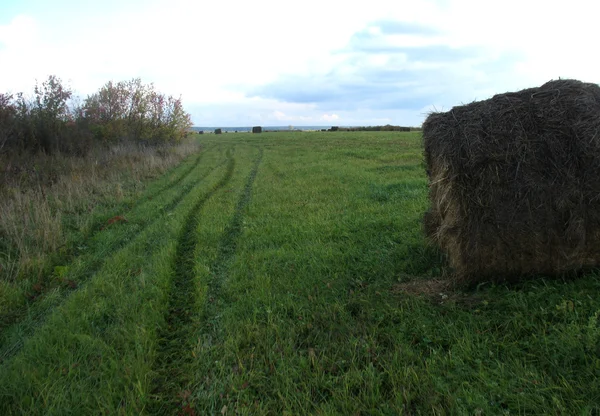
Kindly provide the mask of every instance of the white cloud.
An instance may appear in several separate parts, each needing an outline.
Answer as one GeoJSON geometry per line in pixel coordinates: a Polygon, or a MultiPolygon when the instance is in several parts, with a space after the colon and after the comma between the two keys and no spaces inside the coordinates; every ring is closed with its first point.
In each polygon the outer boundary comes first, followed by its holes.
{"type": "Polygon", "coordinates": [[[463,88],[465,95],[440,96],[433,104],[448,103],[461,99],[485,98],[492,93],[541,84],[551,78],[572,77],[594,82],[600,81],[600,58],[595,54],[596,18],[600,6],[591,1],[572,0],[568,3],[514,0],[490,3],[473,0],[417,1],[373,0],[359,5],[339,0],[307,0],[297,4],[272,0],[231,0],[193,2],[185,0],[155,0],[142,7],[113,8],[105,13],[79,13],[76,18],[52,19],[32,9],[11,17],[8,24],[0,27],[0,91],[31,91],[36,79],[40,81],[55,73],[82,95],[92,93],[108,80],[124,80],[140,76],[146,82],[154,82],[158,90],[178,96],[182,95],[197,124],[223,124],[227,121],[312,123],[327,122],[326,117],[339,116],[333,121],[347,125],[362,122],[415,120],[415,109],[385,113],[373,108],[362,108],[351,114],[335,107],[319,108],[307,103],[284,103],[271,99],[252,99],[244,96],[249,88],[273,83],[285,75],[309,79],[334,73],[357,85],[367,85],[377,80],[364,78],[369,74],[384,76],[381,70],[420,70],[426,75],[438,70],[437,76],[424,75],[421,80],[436,89],[438,84],[456,82],[457,78],[479,85],[476,89],[463,88]],[[459,50],[474,46],[481,55],[475,60],[419,60],[407,53],[379,51],[365,52],[362,59],[351,59],[353,35],[361,32],[382,38],[372,46],[420,48],[439,45],[459,50]],[[377,22],[385,21],[435,29],[427,33],[386,33],[386,28],[377,22]],[[504,56],[519,56],[518,60],[502,72],[477,68],[475,64],[501,62],[504,56]]]}
{"type": "Polygon", "coordinates": [[[520,52],[523,57],[522,63],[516,70],[515,76],[522,76],[527,84],[539,84],[552,78],[565,77],[574,77],[596,82],[600,81],[600,59],[597,54],[592,53],[597,36],[596,23],[600,5],[595,2],[587,0],[572,0],[567,3],[555,1],[539,1],[507,0],[500,2],[483,2],[475,0],[452,0],[445,9],[440,8],[429,21],[448,35],[448,44],[456,46],[473,45],[482,45],[491,53],[502,51],[520,52]]]}
{"type": "Polygon", "coordinates": [[[39,32],[37,24],[35,20],[29,16],[23,15],[17,15],[6,25],[0,26],[0,77],[0,92],[20,92],[25,90],[30,91],[37,74],[36,68],[40,63],[39,59],[44,57],[43,50],[38,46],[39,38],[39,32]]]}
{"type": "Polygon", "coordinates": [[[0,27],[0,44],[6,48],[13,49],[21,47],[29,47],[37,36],[37,27],[35,21],[31,17],[24,15],[18,15],[12,19],[10,23],[0,27]]]}
{"type": "Polygon", "coordinates": [[[293,114],[294,115],[289,115],[281,111],[275,110],[271,115],[271,119],[273,120],[289,122],[304,122],[304,123],[313,121],[313,118],[309,116],[293,114]]]}
{"type": "Polygon", "coordinates": [[[340,119],[339,115],[335,114],[323,114],[319,119],[328,122],[334,122],[339,120],[340,119]]]}

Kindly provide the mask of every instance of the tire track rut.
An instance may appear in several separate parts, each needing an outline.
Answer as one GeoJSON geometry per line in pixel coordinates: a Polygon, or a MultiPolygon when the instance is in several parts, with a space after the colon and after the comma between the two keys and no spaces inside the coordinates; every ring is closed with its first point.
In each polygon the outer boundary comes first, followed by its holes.
{"type": "MultiPolygon", "coordinates": [[[[216,258],[210,269],[213,271],[211,278],[208,283],[208,298],[216,299],[219,297],[221,288],[232,259],[237,249],[238,240],[243,230],[244,211],[249,204],[251,199],[252,189],[263,155],[263,149],[259,147],[259,155],[247,179],[242,193],[238,201],[231,221],[225,230],[222,238],[220,242],[216,258]]],[[[205,312],[204,316],[214,318],[216,311],[209,301],[205,306],[205,312]]],[[[219,305],[215,301],[215,305],[219,305]]]]}
{"type": "MultiPolygon", "coordinates": [[[[85,282],[98,272],[107,259],[133,242],[138,235],[158,221],[166,214],[174,210],[193,189],[210,174],[227,163],[229,159],[225,160],[210,168],[197,178],[185,185],[180,192],[169,202],[160,208],[162,215],[158,215],[150,220],[135,223],[137,227],[121,237],[110,248],[104,252],[102,257],[98,256],[87,263],[87,267],[78,274],[69,277],[78,283],[75,288],[67,287],[58,289],[60,292],[56,301],[47,307],[31,313],[30,309],[34,306],[31,302],[25,307],[18,310],[10,320],[2,322],[0,328],[0,365],[18,353],[22,347],[25,340],[33,335],[38,327],[42,325],[53,310],[68,299],[71,294],[82,287],[85,282]],[[28,320],[29,324],[19,329],[18,339],[14,342],[7,345],[10,341],[10,335],[5,339],[6,332],[28,320]]],[[[186,177],[182,175],[178,178],[180,182],[186,177]]],[[[189,170],[188,175],[193,171],[189,170]]]]}
{"type": "MultiPolygon", "coordinates": [[[[135,201],[130,205],[121,205],[125,210],[117,210],[123,216],[129,213],[135,208],[154,198],[158,197],[168,189],[178,185],[196,169],[205,155],[206,151],[202,151],[197,157],[191,166],[183,172],[174,180],[166,184],[158,190],[135,201]]],[[[6,315],[0,318],[0,333],[5,329],[20,322],[25,311],[42,298],[45,292],[55,287],[47,287],[44,291],[34,298],[29,300],[25,306],[16,310],[12,315],[6,315]]],[[[61,264],[68,264],[72,263],[74,259],[81,255],[81,251],[76,247],[68,249],[67,253],[63,255],[59,261],[54,261],[51,267],[57,266],[61,264]]],[[[107,222],[103,220],[92,226],[90,232],[83,236],[82,240],[77,242],[77,246],[85,246],[102,230],[101,226],[107,222]]],[[[136,222],[143,228],[145,223],[136,222]]],[[[166,207],[162,207],[161,210],[166,210],[166,207]]],[[[0,349],[2,344],[0,336],[0,349]]],[[[111,252],[106,254],[111,255],[111,252]]]]}
{"type": "Polygon", "coordinates": [[[154,399],[150,405],[149,414],[164,414],[163,398],[176,394],[179,385],[185,384],[186,378],[186,370],[180,367],[181,359],[189,348],[189,340],[193,332],[192,320],[194,315],[193,309],[196,303],[196,293],[194,269],[195,263],[194,255],[197,243],[196,230],[200,221],[200,211],[202,207],[210,198],[230,181],[235,167],[235,159],[231,156],[225,176],[206,194],[197,201],[188,214],[178,241],[173,267],[174,275],[170,290],[165,326],[159,335],[159,342],[155,367],[156,375],[152,395],[154,399]],[[178,366],[170,365],[177,360],[178,366]]]}
{"type": "MultiPolygon", "coordinates": [[[[181,252],[181,260],[177,262],[176,280],[173,285],[172,296],[173,303],[169,307],[168,327],[158,351],[157,368],[157,377],[154,382],[156,388],[152,391],[153,401],[148,410],[148,414],[169,414],[185,405],[185,394],[183,390],[193,380],[188,370],[194,358],[192,354],[194,347],[192,343],[196,338],[198,328],[193,325],[194,316],[199,314],[192,309],[196,303],[194,281],[194,254],[197,242],[194,237],[199,221],[199,214],[192,217],[180,240],[181,252]]],[[[226,228],[219,244],[217,255],[210,270],[213,270],[208,286],[207,299],[217,299],[231,260],[237,248],[237,242],[242,232],[244,212],[250,201],[253,186],[264,151],[259,147],[259,154],[247,178],[244,188],[236,205],[232,219],[226,228]]],[[[218,311],[212,302],[205,302],[202,318],[214,329],[214,319],[218,311]]]]}

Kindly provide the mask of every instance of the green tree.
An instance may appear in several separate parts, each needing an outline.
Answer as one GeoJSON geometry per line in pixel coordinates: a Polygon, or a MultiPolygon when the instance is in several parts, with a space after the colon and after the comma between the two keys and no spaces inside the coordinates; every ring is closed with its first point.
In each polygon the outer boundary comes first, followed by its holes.
{"type": "Polygon", "coordinates": [[[61,81],[57,76],[52,75],[40,86],[36,84],[34,91],[34,102],[32,113],[36,127],[34,144],[42,150],[48,153],[58,150],[60,145],[61,135],[66,122],[69,118],[68,101],[72,95],[72,91],[62,85],[61,81]]]}

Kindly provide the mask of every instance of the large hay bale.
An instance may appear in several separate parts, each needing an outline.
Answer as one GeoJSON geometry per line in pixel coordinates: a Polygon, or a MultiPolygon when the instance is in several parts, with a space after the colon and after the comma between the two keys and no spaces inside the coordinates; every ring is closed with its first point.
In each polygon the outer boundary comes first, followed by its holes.
{"type": "Polygon", "coordinates": [[[262,131],[262,127],[260,126],[255,126],[253,127],[252,128],[252,133],[261,133],[262,131]]]}
{"type": "Polygon", "coordinates": [[[214,134],[222,134],[222,130],[221,128],[217,128],[216,130],[215,128],[214,134]]]}
{"type": "Polygon", "coordinates": [[[596,267],[600,262],[600,89],[599,85],[573,80],[549,81],[538,88],[497,95],[488,100],[455,107],[448,112],[430,114],[423,126],[425,157],[430,183],[430,210],[425,216],[425,228],[427,236],[446,253],[457,280],[473,283],[479,280],[511,278],[531,274],[559,274],[587,267],[596,267]]]}

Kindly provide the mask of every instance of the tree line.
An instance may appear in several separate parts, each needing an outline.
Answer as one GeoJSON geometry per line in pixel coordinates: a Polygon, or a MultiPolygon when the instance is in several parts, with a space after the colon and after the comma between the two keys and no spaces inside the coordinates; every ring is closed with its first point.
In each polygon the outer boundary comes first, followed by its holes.
{"type": "Polygon", "coordinates": [[[187,134],[192,124],[190,116],[183,108],[181,98],[175,98],[156,91],[153,84],[144,84],[138,77],[129,81],[108,82],[95,93],[88,96],[82,101],[77,101],[73,96],[72,90],[65,86],[58,77],[52,75],[40,85],[36,83],[33,95],[29,98],[23,93],[12,94],[0,93],[0,153],[43,152],[49,154],[57,152],[80,154],[86,154],[94,145],[106,145],[119,142],[132,141],[152,145],[180,142],[187,134]]]}

